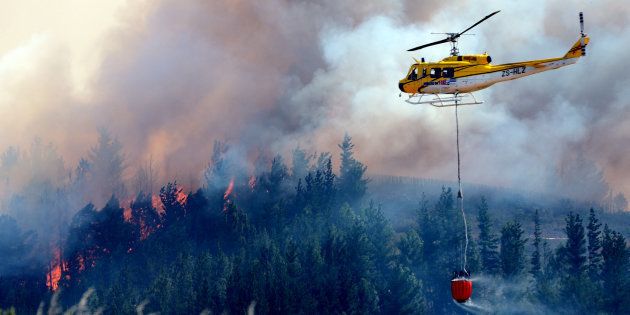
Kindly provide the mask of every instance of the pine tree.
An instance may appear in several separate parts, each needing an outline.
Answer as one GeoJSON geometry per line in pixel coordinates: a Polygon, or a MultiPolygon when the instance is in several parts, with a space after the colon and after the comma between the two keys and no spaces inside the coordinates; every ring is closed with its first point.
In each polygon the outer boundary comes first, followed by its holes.
{"type": "MultiPolygon", "coordinates": [[[[469,238],[467,256],[467,265],[465,268],[471,273],[476,273],[481,271],[481,263],[480,254],[478,249],[478,245],[476,241],[472,236],[472,227],[468,224],[468,234],[469,238]]],[[[462,243],[466,241],[464,240],[462,243]]]]}
{"type": "Polygon", "coordinates": [[[292,155],[292,160],[291,177],[296,184],[300,180],[304,180],[309,171],[309,166],[314,155],[308,155],[305,150],[298,147],[293,150],[292,155]]]}
{"type": "Polygon", "coordinates": [[[10,275],[20,268],[22,264],[28,265],[28,261],[32,259],[28,257],[33,246],[34,236],[35,236],[33,232],[23,232],[22,230],[14,219],[8,215],[0,214],[0,253],[3,257],[0,266],[0,276],[10,275]]]}
{"type": "Polygon", "coordinates": [[[139,239],[144,239],[150,234],[157,230],[158,227],[161,222],[161,218],[159,214],[152,204],[151,195],[140,192],[130,204],[131,212],[131,218],[130,222],[134,225],[136,237],[139,239]]]}
{"type": "MultiPolygon", "coordinates": [[[[386,219],[380,206],[376,206],[371,202],[369,206],[363,210],[359,219],[363,219],[367,236],[369,241],[368,251],[375,268],[374,275],[371,280],[380,297],[388,291],[388,281],[390,277],[391,269],[395,257],[394,232],[388,220],[386,219]]],[[[384,302],[382,299],[380,303],[384,302]]]]}
{"type": "Polygon", "coordinates": [[[91,183],[90,187],[96,203],[102,203],[106,201],[113,195],[119,198],[124,198],[126,193],[125,187],[123,181],[123,173],[126,167],[124,161],[125,159],[122,152],[122,145],[117,139],[112,137],[107,129],[100,129],[98,141],[97,145],[90,150],[89,159],[91,178],[91,183]]]}
{"type": "Polygon", "coordinates": [[[97,254],[101,254],[95,250],[95,242],[96,235],[94,230],[95,220],[97,212],[94,206],[90,203],[77,212],[72,218],[69,230],[69,234],[66,243],[66,249],[64,253],[64,259],[68,265],[68,274],[71,279],[76,279],[79,273],[96,265],[97,254]]]}
{"type": "Polygon", "coordinates": [[[490,274],[499,274],[501,267],[498,248],[499,239],[492,231],[492,221],[488,211],[488,205],[484,196],[482,197],[481,202],[478,206],[478,214],[479,238],[478,243],[481,262],[482,270],[490,274]]]}
{"type": "Polygon", "coordinates": [[[123,215],[124,209],[120,207],[119,202],[114,196],[107,202],[106,206],[97,213],[95,225],[93,225],[95,237],[95,243],[97,250],[106,255],[119,251],[122,253],[127,252],[133,246],[134,240],[132,231],[134,230],[130,223],[125,221],[123,215]]]}
{"type": "Polygon", "coordinates": [[[391,278],[389,281],[389,290],[384,296],[385,301],[382,310],[384,314],[422,314],[426,312],[426,306],[422,294],[422,285],[411,270],[407,267],[399,265],[395,265],[392,271],[391,278]]]}
{"type": "MultiPolygon", "coordinates": [[[[226,143],[219,141],[214,141],[213,150],[210,163],[204,172],[205,188],[209,196],[213,196],[219,193],[223,193],[231,179],[233,166],[230,163],[226,156],[230,147],[226,143]]],[[[223,195],[218,195],[217,198],[222,199],[223,195]]]]}
{"type": "Polygon", "coordinates": [[[568,274],[575,277],[579,277],[585,271],[586,257],[586,246],[583,223],[579,215],[572,212],[570,212],[565,220],[566,224],[565,231],[567,239],[563,252],[568,274]]]}
{"type": "Polygon", "coordinates": [[[531,256],[531,267],[530,272],[536,279],[540,278],[542,269],[541,264],[541,237],[540,216],[537,208],[534,215],[534,239],[532,244],[533,246],[533,250],[531,256]]]}
{"type": "Polygon", "coordinates": [[[520,223],[516,221],[510,221],[505,224],[501,231],[501,248],[500,253],[502,272],[505,278],[509,278],[520,274],[523,270],[525,266],[524,246],[526,242],[526,240],[522,238],[524,232],[521,227],[520,223]]]}
{"type": "Polygon", "coordinates": [[[184,217],[186,211],[185,206],[183,202],[182,196],[184,196],[182,189],[177,186],[177,182],[168,182],[167,185],[161,188],[159,195],[165,211],[163,218],[165,225],[170,225],[180,220],[184,217]]]}
{"type": "Polygon", "coordinates": [[[626,245],[626,240],[622,234],[611,230],[605,224],[602,242],[602,254],[603,262],[601,275],[603,280],[604,309],[612,314],[618,314],[625,308],[627,312],[630,296],[628,271],[630,267],[630,253],[626,245]]]}
{"type": "Polygon", "coordinates": [[[589,309],[593,308],[598,295],[586,276],[587,251],[586,244],[585,233],[581,217],[577,214],[570,212],[565,219],[566,225],[564,229],[567,237],[566,243],[557,250],[558,261],[561,269],[561,280],[560,291],[562,298],[572,304],[574,309],[578,312],[585,312],[589,309]]]}
{"type": "Polygon", "coordinates": [[[422,262],[423,254],[423,243],[416,231],[412,229],[406,232],[401,238],[398,244],[398,247],[400,252],[399,256],[399,260],[403,265],[416,270],[422,262]]]}
{"type": "Polygon", "coordinates": [[[595,212],[591,207],[589,217],[589,222],[587,226],[588,248],[588,274],[592,280],[596,281],[599,277],[599,274],[601,270],[602,257],[601,250],[601,240],[600,236],[601,232],[600,230],[601,224],[597,218],[595,212]]]}
{"type": "Polygon", "coordinates": [[[338,145],[341,150],[340,159],[341,162],[338,183],[341,201],[352,203],[362,198],[366,191],[368,180],[363,177],[367,168],[367,167],[355,159],[353,150],[355,145],[352,142],[352,138],[346,133],[342,143],[338,145]]]}

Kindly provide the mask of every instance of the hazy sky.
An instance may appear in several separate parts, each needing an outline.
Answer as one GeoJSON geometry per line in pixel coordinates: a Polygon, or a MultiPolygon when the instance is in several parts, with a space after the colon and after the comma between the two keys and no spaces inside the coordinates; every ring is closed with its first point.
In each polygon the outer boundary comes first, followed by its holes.
{"type": "Polygon", "coordinates": [[[562,56],[579,36],[578,11],[585,11],[586,31],[592,38],[585,58],[573,66],[493,86],[477,95],[487,103],[461,109],[463,174],[466,181],[537,189],[543,186],[550,171],[580,153],[600,166],[613,189],[630,195],[630,126],[626,123],[630,115],[630,75],[623,63],[630,47],[630,8],[622,1],[453,1],[445,5],[443,1],[227,1],[91,1],[69,0],[47,1],[0,1],[0,151],[13,144],[26,148],[36,136],[55,144],[71,169],[96,141],[97,127],[107,127],[123,142],[131,169],[152,157],[165,178],[197,176],[209,159],[213,139],[225,139],[249,149],[286,153],[297,145],[315,151],[334,151],[346,131],[355,138],[358,158],[366,162],[370,172],[455,180],[454,114],[452,110],[410,106],[398,97],[397,81],[404,76],[414,56],[437,61],[448,54],[448,44],[412,54],[404,50],[441,37],[429,33],[460,31],[492,11],[503,10],[460,41],[461,54],[489,52],[495,63],[562,56]]]}

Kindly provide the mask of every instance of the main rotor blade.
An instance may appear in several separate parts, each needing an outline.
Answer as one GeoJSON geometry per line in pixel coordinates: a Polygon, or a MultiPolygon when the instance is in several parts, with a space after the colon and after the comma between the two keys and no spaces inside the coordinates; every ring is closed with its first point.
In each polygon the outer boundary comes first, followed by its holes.
{"type": "Polygon", "coordinates": [[[448,42],[450,42],[450,37],[448,38],[434,42],[426,44],[410,49],[406,50],[409,51],[413,51],[421,49],[427,47],[431,46],[448,42]]]}
{"type": "Polygon", "coordinates": [[[496,14],[500,12],[500,10],[498,10],[488,15],[479,21],[463,31],[458,34],[454,36],[456,38],[460,36],[469,30],[486,20],[496,14]]]}

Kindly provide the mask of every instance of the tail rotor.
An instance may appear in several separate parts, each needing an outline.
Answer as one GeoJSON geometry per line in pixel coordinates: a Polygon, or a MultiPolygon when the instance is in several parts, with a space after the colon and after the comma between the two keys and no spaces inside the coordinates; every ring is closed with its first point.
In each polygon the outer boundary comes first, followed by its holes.
{"type": "Polygon", "coordinates": [[[580,40],[582,56],[584,56],[586,55],[586,51],[585,47],[586,47],[585,43],[585,39],[586,35],[584,33],[584,21],[583,12],[579,12],[580,31],[581,35],[581,40],[580,40]]]}

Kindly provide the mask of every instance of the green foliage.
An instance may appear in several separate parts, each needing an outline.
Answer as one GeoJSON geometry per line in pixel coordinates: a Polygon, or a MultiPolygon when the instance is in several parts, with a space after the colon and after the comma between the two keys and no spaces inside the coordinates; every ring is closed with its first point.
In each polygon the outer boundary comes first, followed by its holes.
{"type": "Polygon", "coordinates": [[[461,270],[463,266],[464,232],[464,226],[461,214],[455,207],[452,189],[443,187],[439,198],[433,207],[429,207],[427,200],[421,201],[418,211],[417,233],[423,246],[420,265],[412,265],[411,269],[415,272],[422,281],[426,293],[425,298],[427,302],[427,313],[443,313],[454,312],[454,305],[449,304],[452,298],[444,292],[450,292],[450,281],[443,281],[446,279],[450,280],[451,275],[454,270],[461,270]]]}
{"type": "MultiPolygon", "coordinates": [[[[126,169],[124,156],[122,152],[122,144],[114,137],[110,133],[107,129],[104,128],[99,130],[99,136],[97,145],[91,149],[89,156],[88,165],[83,164],[82,171],[87,171],[89,175],[89,179],[87,183],[90,190],[90,195],[97,197],[96,203],[101,204],[112,196],[124,197],[126,193],[126,189],[123,182],[123,173],[126,169]]],[[[79,176],[86,176],[86,174],[82,174],[79,176]]]]}
{"type": "MultiPolygon", "coordinates": [[[[380,206],[372,202],[364,207],[358,207],[366,192],[365,166],[355,159],[351,138],[346,135],[341,145],[340,176],[334,175],[331,154],[322,152],[317,159],[300,149],[293,151],[291,172],[280,156],[259,159],[254,177],[237,166],[227,145],[216,142],[211,163],[205,173],[205,187],[185,195],[175,181],[160,188],[159,196],[164,212],[154,208],[151,195],[139,193],[130,204],[131,217],[125,218],[119,201],[112,194],[104,207],[87,204],[69,220],[68,235],[60,247],[65,265],[60,283],[61,293],[53,295],[49,312],[58,314],[77,302],[91,286],[95,287],[84,313],[98,311],[99,304],[107,314],[130,314],[139,309],[166,314],[196,314],[204,312],[242,314],[254,305],[258,314],[451,314],[463,311],[450,298],[450,279],[452,272],[463,268],[464,224],[451,189],[444,187],[436,201],[421,200],[415,221],[393,228],[380,206]]],[[[496,292],[507,292],[508,300],[544,305],[545,309],[561,313],[621,313],[629,307],[628,259],[630,255],[623,235],[607,228],[600,234],[600,225],[592,209],[586,236],[580,215],[570,213],[565,220],[567,240],[555,253],[543,239],[539,212],[535,211],[531,260],[526,258],[524,230],[516,219],[504,225],[499,239],[494,231],[488,203],[484,198],[478,206],[477,227],[469,226],[468,235],[479,235],[468,245],[468,266],[473,278],[501,280],[493,275],[502,274],[508,281],[501,283],[476,282],[473,300],[491,299],[489,285],[497,287],[496,292]],[[524,294],[522,283],[528,283],[528,294],[524,294]]],[[[16,271],[16,276],[0,275],[0,308],[14,306],[18,313],[34,313],[41,300],[50,300],[51,294],[45,286],[46,267],[34,261],[31,268],[16,271]]],[[[15,221],[0,215],[0,252],[13,261],[25,260],[33,250],[34,233],[23,231],[15,221]]],[[[90,181],[92,161],[83,160],[76,175],[90,181]]],[[[13,153],[7,153],[2,163],[11,164],[13,153]]],[[[19,266],[6,263],[0,267],[14,269],[19,266]]]]}
{"type": "Polygon", "coordinates": [[[561,251],[562,257],[566,265],[568,274],[574,277],[581,276],[585,270],[586,260],[586,243],[584,229],[581,217],[571,211],[565,220],[566,224],[565,231],[567,238],[566,243],[561,251]]]}
{"type": "Polygon", "coordinates": [[[630,253],[623,235],[615,231],[611,231],[606,224],[604,230],[602,244],[602,255],[603,261],[602,270],[603,288],[606,293],[604,296],[604,309],[612,313],[618,313],[625,309],[628,310],[630,295],[630,290],[628,286],[630,283],[627,276],[630,266],[629,257],[630,259],[630,253]]]}
{"type": "Polygon", "coordinates": [[[401,265],[397,265],[392,268],[389,290],[384,296],[385,301],[382,310],[384,314],[421,314],[426,312],[426,302],[424,301],[422,284],[417,278],[415,274],[407,267],[401,265]]]}
{"type": "Polygon", "coordinates": [[[15,308],[13,307],[6,309],[0,309],[0,315],[15,315],[17,314],[15,308]]]}
{"type": "Polygon", "coordinates": [[[530,272],[536,279],[540,279],[542,271],[541,252],[542,241],[541,237],[540,216],[537,208],[534,215],[534,238],[532,244],[533,248],[531,256],[531,267],[530,272]]]}
{"type": "Polygon", "coordinates": [[[408,267],[418,266],[422,263],[423,257],[423,242],[420,238],[418,234],[415,230],[410,230],[405,232],[399,242],[398,246],[400,253],[400,262],[404,265],[408,267]]]}
{"type": "Polygon", "coordinates": [[[338,145],[341,150],[340,157],[341,164],[340,167],[338,184],[341,201],[344,202],[353,203],[363,197],[367,189],[368,180],[363,178],[367,168],[360,162],[354,158],[354,145],[352,142],[352,138],[346,133],[342,143],[338,145]]]}
{"type": "Polygon", "coordinates": [[[501,247],[500,254],[502,271],[502,275],[507,278],[512,278],[520,275],[523,271],[525,267],[525,257],[524,252],[526,240],[522,236],[524,232],[519,222],[515,221],[510,221],[505,224],[501,231],[501,247]]]}
{"type": "Polygon", "coordinates": [[[296,184],[299,180],[303,180],[309,172],[309,166],[311,161],[314,157],[312,155],[308,155],[305,150],[298,147],[293,150],[292,155],[292,160],[291,177],[296,184]]]}
{"type": "Polygon", "coordinates": [[[479,253],[482,269],[485,273],[492,274],[498,274],[501,269],[501,264],[499,256],[499,241],[497,236],[492,230],[492,220],[488,212],[488,205],[486,199],[482,197],[481,202],[478,206],[478,214],[477,218],[478,222],[479,232],[478,244],[479,248],[479,253]]]}
{"type": "Polygon", "coordinates": [[[173,224],[179,220],[182,219],[185,213],[185,209],[183,205],[179,200],[179,196],[183,193],[181,188],[177,187],[177,182],[169,183],[160,189],[159,196],[162,203],[164,207],[165,212],[164,219],[164,224],[168,226],[169,225],[173,224]]]}
{"type": "Polygon", "coordinates": [[[599,275],[601,271],[602,258],[601,249],[602,248],[601,243],[600,230],[601,224],[597,218],[595,212],[591,207],[589,215],[589,222],[587,226],[588,248],[588,274],[593,281],[597,281],[599,279],[599,275]]]}

